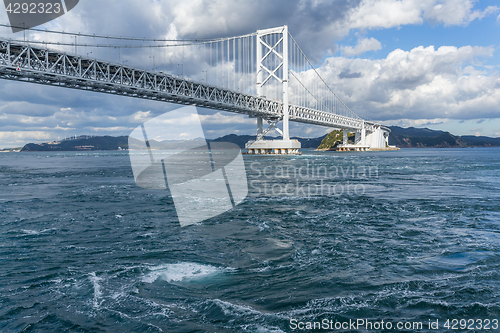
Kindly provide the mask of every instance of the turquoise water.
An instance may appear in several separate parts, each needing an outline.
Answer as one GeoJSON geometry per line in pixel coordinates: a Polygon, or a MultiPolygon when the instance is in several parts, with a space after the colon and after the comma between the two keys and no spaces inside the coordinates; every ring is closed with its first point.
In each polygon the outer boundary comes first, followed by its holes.
{"type": "MultiPolygon", "coordinates": [[[[360,319],[375,322],[423,323],[423,328],[391,329],[402,332],[427,331],[429,323],[439,321],[437,332],[458,331],[445,328],[446,319],[472,319],[475,325],[500,318],[500,148],[479,148],[475,149],[420,149],[370,153],[321,153],[305,150],[303,155],[291,157],[245,156],[250,193],[244,202],[232,210],[196,225],[180,228],[172,201],[167,191],[141,189],[135,185],[127,152],[3,153],[0,157],[0,332],[263,332],[336,331],[332,330],[301,330],[295,325],[318,322],[342,323],[360,319]]],[[[369,331],[363,326],[340,331],[349,332],[369,331]]],[[[489,331],[499,331],[491,321],[489,331]]]]}

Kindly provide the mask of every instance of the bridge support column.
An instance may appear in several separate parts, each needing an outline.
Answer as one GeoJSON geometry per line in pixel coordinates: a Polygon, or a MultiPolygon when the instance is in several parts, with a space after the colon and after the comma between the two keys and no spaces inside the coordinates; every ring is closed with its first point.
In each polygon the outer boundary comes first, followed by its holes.
{"type": "Polygon", "coordinates": [[[257,141],[262,140],[263,140],[263,135],[264,137],[263,131],[264,133],[263,126],[263,118],[260,116],[258,116],[257,119],[257,141]]]}
{"type": "Polygon", "coordinates": [[[361,142],[360,142],[362,146],[366,145],[366,131],[364,121],[363,122],[361,132],[361,142]]]}
{"type": "Polygon", "coordinates": [[[353,144],[349,144],[348,139],[348,130],[343,128],[343,143],[337,147],[337,151],[367,151],[371,149],[371,144],[367,145],[367,141],[371,142],[371,136],[367,140],[366,129],[364,120],[361,125],[362,125],[360,129],[355,129],[355,138],[353,144]]]}
{"type": "Polygon", "coordinates": [[[289,98],[288,89],[288,32],[288,28],[285,24],[284,28],[283,33],[283,76],[282,80],[283,96],[283,141],[290,140],[289,133],[289,112],[288,108],[289,104],[288,96],[289,98]]]}

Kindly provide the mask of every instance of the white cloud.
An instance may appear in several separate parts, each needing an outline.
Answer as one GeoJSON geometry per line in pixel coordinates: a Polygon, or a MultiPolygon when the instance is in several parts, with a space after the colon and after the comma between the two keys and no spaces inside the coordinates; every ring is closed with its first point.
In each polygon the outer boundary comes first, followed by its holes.
{"type": "Polygon", "coordinates": [[[349,29],[363,29],[388,28],[411,24],[421,24],[423,21],[422,15],[424,4],[429,2],[429,0],[404,0],[400,1],[388,0],[363,0],[359,7],[352,9],[350,14],[347,19],[347,24],[349,29]]]}
{"type": "Polygon", "coordinates": [[[382,49],[382,46],[380,42],[374,38],[362,38],[364,39],[359,39],[357,44],[354,47],[350,46],[345,46],[341,47],[341,49],[342,53],[346,56],[356,56],[364,53],[370,51],[376,51],[382,49]]]}
{"type": "MultiPolygon", "coordinates": [[[[114,1],[103,1],[97,4],[91,1],[82,1],[69,13],[44,26],[50,29],[105,35],[168,38],[203,38],[233,36],[250,33],[260,29],[288,24],[291,32],[301,47],[312,60],[324,59],[325,54],[335,54],[337,48],[335,41],[341,40],[353,30],[379,29],[419,24],[428,21],[436,24],[453,25],[463,25],[496,12],[500,9],[494,5],[482,10],[475,10],[475,0],[338,0],[334,1],[318,0],[311,1],[267,0],[244,1],[236,0],[158,0],[154,1],[122,0],[118,7],[114,1]]],[[[80,52],[92,52],[92,56],[99,58],[127,60],[128,64],[141,67],[152,66],[151,54],[142,50],[123,49],[118,56],[119,50],[109,50],[80,47],[80,52]]],[[[46,40],[73,43],[75,39],[71,36],[50,35],[28,32],[27,37],[31,39],[46,40]]],[[[178,64],[179,60],[172,57],[171,51],[165,51],[163,55],[156,54],[157,63],[169,59],[178,64]]],[[[97,42],[108,44],[110,40],[97,40],[78,38],[79,42],[92,44],[97,42]]],[[[19,34],[14,36],[4,28],[0,32],[3,36],[19,38],[19,34]]],[[[6,12],[0,11],[0,21],[7,22],[6,12]]],[[[74,48],[66,46],[65,51],[72,52],[74,48]]]]}
{"type": "Polygon", "coordinates": [[[0,131],[0,148],[22,147],[27,142],[36,142],[52,140],[54,138],[53,133],[44,131],[0,131]]]}
{"type": "Polygon", "coordinates": [[[475,70],[470,66],[480,57],[491,57],[494,51],[493,47],[477,47],[465,46],[460,48],[449,46],[444,46],[436,49],[432,46],[425,48],[421,46],[408,51],[395,50],[384,59],[374,60],[339,57],[329,58],[319,71],[339,96],[354,111],[365,118],[382,120],[401,119],[422,119],[426,124],[428,119],[441,118],[449,118],[462,119],[483,117],[488,118],[500,117],[500,75],[495,71],[486,76],[483,71],[475,70]],[[355,76],[347,76],[343,73],[360,73],[355,76]]]}
{"type": "Polygon", "coordinates": [[[132,115],[131,118],[131,122],[136,123],[142,123],[151,118],[151,111],[144,112],[142,111],[138,111],[132,115]]]}
{"type": "Polygon", "coordinates": [[[490,14],[497,12],[499,8],[495,6],[489,6],[484,11],[472,10],[474,6],[475,1],[469,0],[443,0],[427,7],[423,17],[433,23],[442,23],[446,26],[455,25],[465,25],[477,19],[481,19],[490,14]]]}
{"type": "Polygon", "coordinates": [[[207,115],[200,115],[200,119],[203,124],[240,124],[251,124],[255,123],[255,119],[251,119],[246,116],[239,114],[226,113],[216,112],[215,114],[207,115]]]}
{"type": "Polygon", "coordinates": [[[373,29],[399,27],[405,25],[412,25],[421,24],[426,20],[436,24],[453,25],[464,25],[493,13],[497,12],[500,8],[495,6],[490,6],[483,11],[473,10],[475,1],[471,0],[403,0],[399,1],[395,0],[363,0],[359,6],[351,9],[350,13],[347,17],[345,24],[348,29],[373,29]]]}
{"type": "Polygon", "coordinates": [[[475,127],[477,128],[473,128],[469,131],[472,132],[473,132],[475,136],[479,136],[483,135],[481,134],[484,130],[484,128],[482,127],[475,127]]]}
{"type": "Polygon", "coordinates": [[[117,126],[113,127],[90,127],[88,128],[95,132],[102,132],[106,133],[113,132],[120,132],[115,135],[118,135],[124,132],[124,131],[129,132],[130,132],[133,130],[129,127],[119,126],[117,126]]]}
{"type": "Polygon", "coordinates": [[[401,119],[389,121],[385,121],[384,124],[389,126],[412,127],[421,127],[426,126],[443,124],[447,123],[451,120],[447,118],[435,118],[433,119],[401,119]]]}

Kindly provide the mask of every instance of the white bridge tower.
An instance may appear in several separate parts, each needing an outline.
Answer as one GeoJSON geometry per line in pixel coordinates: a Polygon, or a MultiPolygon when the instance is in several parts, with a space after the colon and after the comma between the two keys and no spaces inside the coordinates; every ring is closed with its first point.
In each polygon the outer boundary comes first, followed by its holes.
{"type": "Polygon", "coordinates": [[[263,93],[263,87],[270,81],[274,79],[281,83],[282,87],[282,113],[281,117],[265,118],[261,116],[257,116],[257,140],[248,142],[246,146],[249,154],[299,154],[299,150],[302,144],[297,140],[290,140],[289,129],[289,99],[288,78],[289,74],[288,67],[289,57],[288,53],[289,48],[288,43],[289,39],[288,26],[281,27],[257,31],[256,51],[257,71],[257,95],[262,97],[263,93]],[[282,135],[282,140],[264,140],[264,135],[268,133],[273,128],[282,135]],[[276,43],[269,43],[265,37],[270,35],[278,36],[276,43]],[[282,120],[283,126],[281,130],[275,125],[282,120]],[[269,127],[264,130],[264,120],[268,123],[269,127]],[[271,58],[278,60],[276,61],[265,61],[271,58]]]}

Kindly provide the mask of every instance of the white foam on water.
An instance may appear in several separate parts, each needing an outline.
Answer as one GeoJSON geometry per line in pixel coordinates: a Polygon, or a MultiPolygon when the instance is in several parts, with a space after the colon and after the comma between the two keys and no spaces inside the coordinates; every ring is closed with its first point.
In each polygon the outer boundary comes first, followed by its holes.
{"type": "Polygon", "coordinates": [[[21,231],[26,235],[37,235],[50,231],[58,230],[55,228],[50,228],[48,229],[44,229],[39,231],[27,229],[22,229],[21,231]]]}
{"type": "Polygon", "coordinates": [[[256,331],[258,333],[285,333],[285,332],[278,328],[270,328],[261,326],[257,326],[256,331]]]}
{"type": "Polygon", "coordinates": [[[252,307],[245,305],[239,305],[218,299],[213,299],[212,302],[219,306],[221,308],[225,315],[231,316],[232,315],[254,315],[261,316],[264,314],[263,313],[259,311],[252,308],[252,307]]]}
{"type": "Polygon", "coordinates": [[[152,283],[159,279],[168,282],[177,282],[197,280],[203,279],[217,274],[223,272],[223,269],[209,265],[204,265],[196,263],[186,262],[182,262],[180,263],[160,265],[155,267],[150,268],[150,272],[142,277],[142,282],[148,283],[152,283]]]}
{"type": "Polygon", "coordinates": [[[96,276],[95,272],[89,273],[90,277],[90,281],[92,282],[94,291],[93,307],[95,308],[99,308],[102,302],[101,300],[102,298],[102,292],[101,287],[99,283],[102,279],[102,278],[96,276]]]}
{"type": "Polygon", "coordinates": [[[41,233],[39,231],[24,229],[22,230],[21,230],[24,234],[29,235],[37,235],[41,233]]]}

